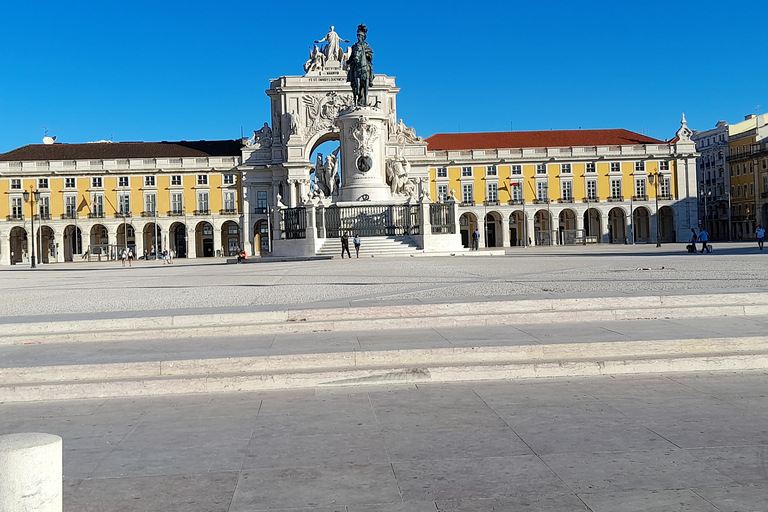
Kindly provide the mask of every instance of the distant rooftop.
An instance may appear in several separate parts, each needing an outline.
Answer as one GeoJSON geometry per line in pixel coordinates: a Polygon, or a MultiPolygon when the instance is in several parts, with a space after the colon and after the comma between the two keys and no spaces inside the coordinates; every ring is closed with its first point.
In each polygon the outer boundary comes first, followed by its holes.
{"type": "Polygon", "coordinates": [[[650,144],[666,144],[666,142],[623,129],[599,129],[597,130],[561,130],[539,131],[497,132],[467,133],[444,133],[436,134],[426,138],[429,150],[459,150],[482,149],[517,148],[569,147],[578,146],[604,146],[650,144]]]}
{"type": "Polygon", "coordinates": [[[222,140],[216,141],[139,142],[127,142],[109,143],[105,142],[72,144],[33,144],[24,146],[0,155],[0,161],[39,161],[62,160],[117,159],[144,158],[160,158],[164,157],[177,158],[185,157],[240,156],[242,145],[241,140],[222,140]]]}

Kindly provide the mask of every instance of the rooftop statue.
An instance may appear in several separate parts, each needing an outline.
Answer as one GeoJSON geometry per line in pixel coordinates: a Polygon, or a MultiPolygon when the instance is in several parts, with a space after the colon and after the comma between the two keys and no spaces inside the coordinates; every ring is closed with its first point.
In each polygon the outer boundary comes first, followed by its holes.
{"type": "Polygon", "coordinates": [[[318,44],[325,42],[327,43],[322,51],[325,56],[327,62],[336,62],[341,63],[343,59],[344,53],[340,47],[340,42],[344,42],[349,43],[349,40],[341,39],[339,35],[334,30],[334,26],[331,25],[328,32],[323,39],[314,42],[318,44]]]}
{"type": "Polygon", "coordinates": [[[368,89],[373,83],[374,74],[372,66],[373,52],[371,48],[365,40],[367,36],[367,28],[365,24],[360,24],[357,30],[357,37],[358,41],[351,47],[351,55],[347,62],[348,72],[347,81],[351,83],[354,99],[355,106],[367,106],[368,102],[368,89]]]}

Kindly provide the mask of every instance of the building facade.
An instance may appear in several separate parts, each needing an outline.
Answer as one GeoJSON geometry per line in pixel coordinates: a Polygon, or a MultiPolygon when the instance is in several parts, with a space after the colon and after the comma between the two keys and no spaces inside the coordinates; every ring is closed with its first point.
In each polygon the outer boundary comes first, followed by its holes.
{"type": "Polygon", "coordinates": [[[713,129],[700,132],[694,131],[692,138],[700,155],[696,160],[699,204],[698,210],[701,219],[700,226],[708,231],[712,240],[731,240],[731,213],[730,178],[727,157],[729,152],[728,147],[728,123],[720,120],[713,129]]]}
{"type": "Polygon", "coordinates": [[[758,225],[766,226],[768,222],[768,208],[766,204],[768,196],[768,155],[765,148],[768,143],[768,127],[766,123],[766,115],[747,115],[744,121],[728,126],[728,152],[727,159],[729,170],[731,203],[732,235],[735,240],[755,238],[755,230],[758,225]]]}
{"type": "Polygon", "coordinates": [[[0,203],[0,264],[7,265],[30,261],[32,255],[41,263],[72,261],[76,259],[114,260],[122,249],[129,248],[138,256],[154,257],[157,252],[172,250],[180,257],[210,257],[219,254],[234,254],[242,245],[241,219],[242,215],[241,174],[237,168],[241,160],[241,141],[135,143],[43,144],[25,146],[0,155],[0,194],[5,197],[0,203]]]}
{"type": "Polygon", "coordinates": [[[438,134],[426,139],[429,144],[431,195],[437,202],[455,198],[459,203],[462,244],[469,246],[470,234],[478,229],[481,234],[481,245],[488,247],[527,245],[672,242],[685,239],[690,228],[698,225],[696,197],[695,147],[690,138],[691,133],[684,119],[673,141],[662,141],[624,130],[589,130],[455,134],[438,134]]]}

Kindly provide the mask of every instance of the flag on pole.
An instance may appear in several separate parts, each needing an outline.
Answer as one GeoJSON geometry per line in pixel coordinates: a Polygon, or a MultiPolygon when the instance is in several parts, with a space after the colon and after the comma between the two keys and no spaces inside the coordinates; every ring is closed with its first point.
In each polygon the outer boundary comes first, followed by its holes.
{"type": "Polygon", "coordinates": [[[83,198],[79,205],[77,207],[77,211],[78,213],[88,206],[85,196],[83,196],[83,198]]]}

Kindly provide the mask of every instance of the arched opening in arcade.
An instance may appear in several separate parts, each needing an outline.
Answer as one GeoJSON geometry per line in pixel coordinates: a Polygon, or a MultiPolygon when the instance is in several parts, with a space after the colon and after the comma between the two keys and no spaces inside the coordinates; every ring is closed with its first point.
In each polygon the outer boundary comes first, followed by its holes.
{"type": "Polygon", "coordinates": [[[341,160],[339,134],[334,132],[330,132],[322,135],[315,143],[310,153],[310,162],[314,163],[310,171],[311,188],[310,192],[315,195],[322,191],[322,197],[330,197],[338,195],[343,179],[341,172],[341,160]]]}
{"type": "Polygon", "coordinates": [[[117,231],[116,244],[118,253],[124,249],[130,249],[136,257],[136,246],[135,229],[130,223],[123,223],[118,226],[117,231]]]}
{"type": "Polygon", "coordinates": [[[610,209],[608,216],[608,231],[609,243],[624,243],[626,235],[626,215],[623,209],[618,207],[610,209]]]}
{"type": "Polygon", "coordinates": [[[600,213],[596,208],[589,208],[584,214],[584,235],[586,243],[597,243],[602,242],[601,238],[600,221],[601,220],[600,213]]]}
{"type": "Polygon", "coordinates": [[[534,238],[536,245],[552,245],[554,241],[554,237],[552,231],[551,217],[548,210],[538,210],[534,216],[534,238]]]}
{"type": "Polygon", "coordinates": [[[511,214],[509,219],[510,229],[510,246],[524,246],[525,244],[526,229],[525,224],[525,218],[522,211],[516,210],[511,214]]]}
{"type": "Polygon", "coordinates": [[[257,254],[265,255],[270,252],[270,236],[269,227],[270,225],[269,221],[265,219],[258,222],[254,225],[254,247],[257,254]]]}
{"type": "Polygon", "coordinates": [[[188,254],[187,245],[188,241],[187,228],[185,224],[181,222],[175,222],[170,226],[169,233],[169,242],[170,250],[173,250],[177,258],[186,258],[188,254]]]}
{"type": "Polygon", "coordinates": [[[38,261],[41,263],[49,263],[52,261],[56,261],[57,250],[53,228],[44,225],[39,230],[38,235],[39,244],[37,252],[38,254],[38,261]]]}
{"type": "Polygon", "coordinates": [[[226,252],[226,256],[237,256],[241,249],[242,245],[239,225],[233,221],[227,221],[222,224],[221,231],[221,236],[222,244],[226,252]]]}
{"type": "Polygon", "coordinates": [[[157,255],[161,254],[163,249],[162,242],[162,231],[161,227],[153,222],[149,222],[144,226],[142,236],[143,234],[143,239],[144,255],[145,259],[156,259],[157,255]]]}
{"type": "Polygon", "coordinates": [[[576,217],[575,211],[570,209],[565,209],[560,212],[558,220],[558,243],[562,245],[565,244],[575,244],[578,236],[576,217]]]}
{"type": "Polygon", "coordinates": [[[470,212],[466,212],[461,215],[459,219],[461,242],[463,247],[470,248],[472,239],[471,235],[478,227],[478,220],[476,216],[470,212]]]}
{"type": "Polygon", "coordinates": [[[659,217],[660,238],[661,242],[675,242],[677,235],[674,228],[675,223],[674,215],[674,211],[670,206],[665,206],[660,208],[658,213],[659,217]]]}
{"type": "Polygon", "coordinates": [[[497,247],[503,245],[502,223],[500,214],[497,212],[488,212],[485,216],[484,220],[485,228],[485,247],[497,247]]]}
{"type": "Polygon", "coordinates": [[[651,243],[651,234],[650,223],[651,215],[649,210],[645,207],[638,207],[634,209],[633,214],[632,229],[635,243],[651,243]]]}
{"type": "Polygon", "coordinates": [[[10,234],[10,248],[11,254],[9,255],[11,264],[15,264],[20,263],[27,258],[27,233],[25,229],[17,226],[11,229],[10,234]]]}
{"type": "Polygon", "coordinates": [[[91,227],[90,233],[89,246],[87,249],[88,257],[100,260],[105,259],[109,257],[109,236],[108,229],[104,226],[100,224],[96,224],[91,227]]]}
{"type": "Polygon", "coordinates": [[[65,227],[63,237],[64,262],[69,262],[73,261],[75,255],[80,255],[83,253],[82,234],[82,230],[78,227],[74,225],[69,225],[65,227]]]}
{"type": "Polygon", "coordinates": [[[214,238],[214,233],[213,226],[208,222],[204,221],[199,223],[198,223],[195,229],[195,233],[196,253],[198,257],[215,257],[214,238]]]}

